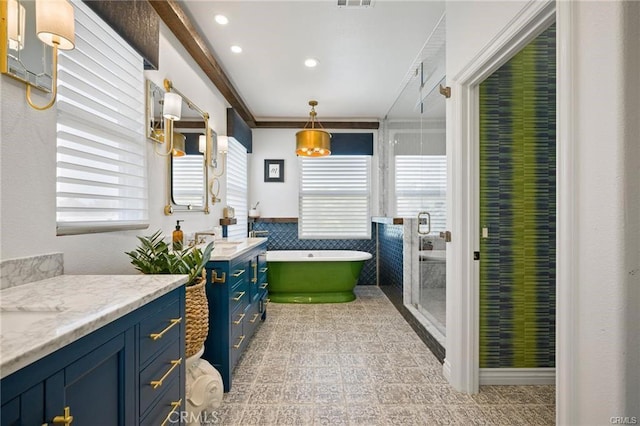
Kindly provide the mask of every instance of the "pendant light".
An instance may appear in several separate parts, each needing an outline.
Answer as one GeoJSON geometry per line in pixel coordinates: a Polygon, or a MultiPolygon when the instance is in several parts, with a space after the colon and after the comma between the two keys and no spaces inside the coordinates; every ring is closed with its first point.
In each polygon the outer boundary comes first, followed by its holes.
{"type": "MultiPolygon", "coordinates": [[[[317,115],[315,108],[318,104],[318,102],[312,99],[309,103],[310,107],[311,105],[310,118],[304,129],[296,133],[296,153],[298,156],[317,157],[329,156],[331,154],[330,145],[331,134],[326,131],[315,127],[316,122],[315,118],[317,115]],[[306,128],[310,124],[312,128],[306,128]]],[[[318,126],[322,127],[318,121],[318,126]]]]}

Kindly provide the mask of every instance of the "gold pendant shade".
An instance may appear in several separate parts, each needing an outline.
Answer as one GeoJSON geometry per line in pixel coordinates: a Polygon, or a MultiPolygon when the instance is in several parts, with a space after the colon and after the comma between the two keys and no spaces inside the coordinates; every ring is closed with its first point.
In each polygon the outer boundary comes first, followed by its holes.
{"type": "Polygon", "coordinates": [[[317,101],[312,101],[308,102],[311,107],[310,118],[311,129],[307,129],[308,122],[304,129],[296,133],[296,153],[298,156],[313,157],[319,157],[328,156],[331,154],[330,143],[331,134],[322,129],[315,128],[316,123],[315,118],[317,114],[314,107],[317,105],[317,101]]]}

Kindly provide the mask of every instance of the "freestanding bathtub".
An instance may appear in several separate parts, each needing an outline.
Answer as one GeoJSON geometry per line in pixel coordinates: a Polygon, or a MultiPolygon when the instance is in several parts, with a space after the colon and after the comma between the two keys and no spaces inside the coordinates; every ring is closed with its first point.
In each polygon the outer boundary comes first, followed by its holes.
{"type": "Polygon", "coordinates": [[[365,261],[373,257],[370,253],[358,251],[339,251],[335,250],[313,251],[267,251],[269,294],[270,301],[278,303],[338,303],[354,301],[356,297],[353,291],[357,283],[362,268],[365,261]]]}

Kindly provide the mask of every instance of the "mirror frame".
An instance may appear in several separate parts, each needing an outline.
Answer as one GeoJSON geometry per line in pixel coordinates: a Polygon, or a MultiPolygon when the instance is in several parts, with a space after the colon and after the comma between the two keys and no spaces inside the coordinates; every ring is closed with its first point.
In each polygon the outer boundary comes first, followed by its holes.
{"type": "Polygon", "coordinates": [[[9,64],[9,47],[8,4],[9,0],[2,0],[0,3],[0,72],[35,88],[48,93],[52,91],[52,62],[53,48],[40,41],[35,30],[35,1],[28,2],[17,0],[18,4],[29,3],[29,7],[25,9],[27,16],[27,20],[31,20],[34,24],[34,28],[25,30],[25,50],[31,52],[38,50],[42,52],[41,56],[44,69],[32,70],[25,67],[25,74],[23,75],[17,73],[12,70],[9,64]],[[45,81],[41,81],[40,76],[46,76],[45,81]]]}
{"type": "MultiPolygon", "coordinates": [[[[164,207],[164,215],[171,215],[175,212],[202,212],[206,214],[210,214],[209,203],[209,193],[208,189],[209,181],[209,167],[211,166],[212,140],[212,135],[213,131],[209,126],[209,114],[201,109],[174,88],[169,81],[169,90],[176,92],[183,98],[183,104],[186,103],[193,110],[200,114],[204,123],[204,128],[206,139],[206,144],[203,163],[204,181],[203,189],[204,203],[202,206],[178,205],[173,202],[172,186],[173,188],[173,178],[172,155],[167,153],[166,157],[167,170],[166,189],[166,203],[164,207]]],[[[145,130],[145,136],[154,143],[164,144],[165,140],[153,134],[155,120],[151,113],[153,109],[152,106],[155,102],[154,95],[164,95],[165,90],[147,78],[145,95],[146,99],[145,130]]],[[[169,134],[168,145],[169,147],[173,141],[173,135],[174,123],[170,120],[162,118],[162,128],[165,134],[169,134]]],[[[167,88],[167,80],[165,80],[165,88],[167,88]]]]}

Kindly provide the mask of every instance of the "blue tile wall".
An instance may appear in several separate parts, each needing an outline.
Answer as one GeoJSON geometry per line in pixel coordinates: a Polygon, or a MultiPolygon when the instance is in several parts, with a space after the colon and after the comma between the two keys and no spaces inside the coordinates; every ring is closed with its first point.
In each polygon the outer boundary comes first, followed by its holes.
{"type": "Polygon", "coordinates": [[[413,315],[404,305],[403,296],[403,225],[398,225],[384,224],[380,223],[377,227],[377,231],[379,255],[379,286],[421,339],[441,363],[444,363],[445,353],[445,349],[426,329],[413,315]]]}
{"type": "Polygon", "coordinates": [[[380,278],[379,286],[391,286],[398,290],[402,293],[403,283],[403,225],[391,225],[382,223],[378,225],[379,262],[380,278]]]}
{"type": "Polygon", "coordinates": [[[374,256],[365,263],[357,285],[376,285],[376,253],[375,238],[369,239],[351,239],[347,240],[323,239],[298,239],[298,224],[294,222],[288,223],[279,223],[263,222],[257,221],[252,229],[268,231],[268,235],[267,250],[356,250],[370,253],[374,256]]]}

